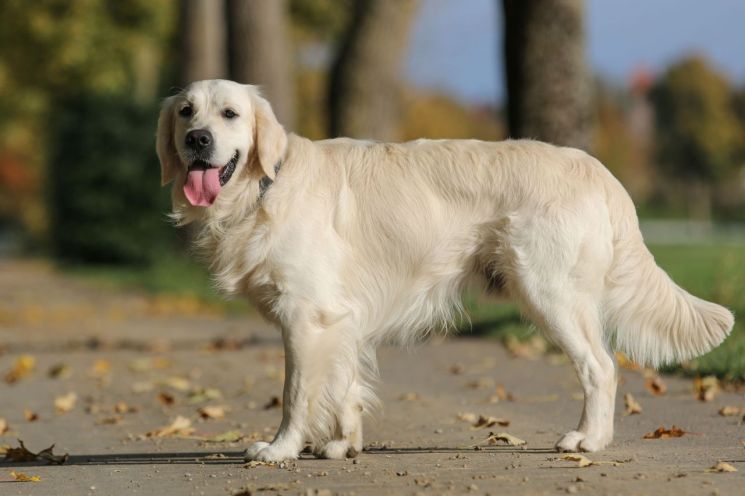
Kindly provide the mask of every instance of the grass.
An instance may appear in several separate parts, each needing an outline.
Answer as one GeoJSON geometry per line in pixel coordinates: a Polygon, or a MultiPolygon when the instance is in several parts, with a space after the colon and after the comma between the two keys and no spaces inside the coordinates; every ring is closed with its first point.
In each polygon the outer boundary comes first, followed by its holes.
{"type": "MultiPolygon", "coordinates": [[[[745,246],[725,245],[697,245],[693,246],[651,246],[657,262],[681,286],[696,296],[723,304],[735,312],[739,317],[732,335],[719,347],[708,354],[683,365],[668,367],[667,371],[706,375],[713,374],[723,378],[741,381],[745,380],[745,246]]],[[[143,290],[152,294],[165,294],[194,296],[208,303],[216,305],[228,313],[250,312],[250,306],[243,300],[226,301],[214,291],[207,271],[186,256],[166,257],[149,268],[137,269],[109,267],[68,267],[69,272],[108,287],[143,290]]],[[[498,303],[479,293],[468,293],[465,298],[465,306],[470,318],[470,323],[462,323],[463,333],[494,337],[503,340],[511,336],[523,340],[532,336],[533,332],[512,305],[498,303]]]]}
{"type": "MultiPolygon", "coordinates": [[[[736,313],[736,323],[733,332],[722,345],[709,353],[690,362],[666,367],[666,372],[679,372],[689,375],[706,375],[713,374],[726,379],[740,381],[745,381],[745,246],[729,245],[697,245],[693,246],[650,246],[658,264],[682,287],[696,296],[725,305],[736,313]]],[[[472,333],[494,337],[503,340],[510,336],[525,339],[532,335],[529,326],[522,321],[518,312],[513,305],[496,303],[478,295],[470,294],[465,299],[466,309],[471,317],[472,333]]]]}

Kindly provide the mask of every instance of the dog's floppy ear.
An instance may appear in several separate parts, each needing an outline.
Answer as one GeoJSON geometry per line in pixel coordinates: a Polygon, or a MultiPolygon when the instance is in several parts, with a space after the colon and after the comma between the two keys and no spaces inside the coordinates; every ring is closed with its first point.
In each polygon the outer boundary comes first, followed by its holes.
{"type": "Polygon", "coordinates": [[[253,99],[255,108],[255,132],[256,138],[254,148],[259,163],[265,175],[273,180],[275,177],[275,172],[274,167],[280,160],[284,154],[287,146],[287,136],[284,129],[277,119],[268,101],[256,94],[253,99]]]}
{"type": "Polygon", "coordinates": [[[174,115],[173,108],[176,102],[176,96],[171,96],[164,100],[158,119],[156,149],[161,166],[161,185],[165,185],[174,180],[179,166],[179,158],[174,143],[174,115]]]}

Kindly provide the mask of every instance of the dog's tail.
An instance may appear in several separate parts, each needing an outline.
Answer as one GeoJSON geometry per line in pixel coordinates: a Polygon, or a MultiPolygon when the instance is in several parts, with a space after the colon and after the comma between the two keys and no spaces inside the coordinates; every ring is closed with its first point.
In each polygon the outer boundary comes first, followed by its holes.
{"type": "Polygon", "coordinates": [[[691,295],[674,283],[664,271],[657,266],[652,255],[644,244],[633,207],[624,191],[623,197],[615,206],[610,204],[614,229],[614,259],[606,281],[605,315],[607,328],[614,334],[616,347],[638,363],[656,367],[666,363],[685,360],[705,353],[720,344],[731,331],[734,323],[733,314],[726,308],[691,295]]]}

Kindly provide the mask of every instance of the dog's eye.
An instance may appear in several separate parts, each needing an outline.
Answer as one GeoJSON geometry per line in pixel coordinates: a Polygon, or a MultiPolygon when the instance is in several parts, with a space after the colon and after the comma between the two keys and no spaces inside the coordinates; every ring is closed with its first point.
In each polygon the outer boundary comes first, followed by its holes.
{"type": "Polygon", "coordinates": [[[223,116],[228,119],[233,119],[239,115],[234,111],[231,109],[225,109],[223,112],[223,116]]]}
{"type": "Polygon", "coordinates": [[[189,117],[193,114],[193,110],[191,106],[189,105],[182,107],[179,111],[179,115],[185,117],[189,117]]]}

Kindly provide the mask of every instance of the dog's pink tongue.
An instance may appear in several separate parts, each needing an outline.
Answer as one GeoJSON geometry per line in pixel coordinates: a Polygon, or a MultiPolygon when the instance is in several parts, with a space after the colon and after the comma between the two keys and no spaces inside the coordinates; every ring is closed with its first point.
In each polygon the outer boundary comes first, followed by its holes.
{"type": "Polygon", "coordinates": [[[221,188],[219,177],[219,168],[208,168],[206,169],[195,169],[188,172],[187,179],[183,189],[186,197],[191,204],[195,206],[209,206],[213,204],[221,188]]]}

